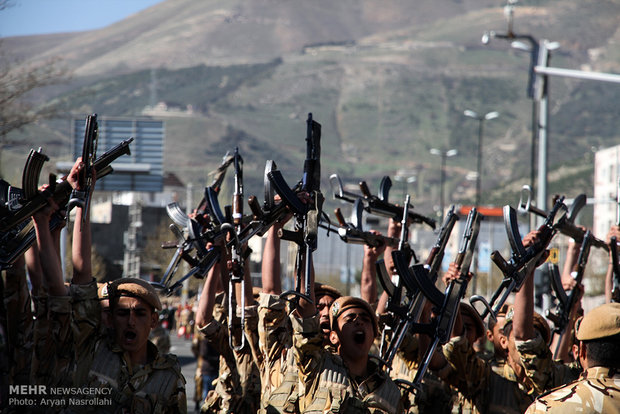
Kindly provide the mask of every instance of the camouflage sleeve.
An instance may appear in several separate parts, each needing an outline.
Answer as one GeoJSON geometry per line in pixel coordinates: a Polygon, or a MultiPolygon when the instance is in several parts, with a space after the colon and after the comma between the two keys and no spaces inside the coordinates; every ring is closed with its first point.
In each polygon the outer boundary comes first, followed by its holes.
{"type": "Polygon", "coordinates": [[[528,390],[528,394],[535,397],[552,388],[554,381],[554,364],[551,353],[548,347],[545,343],[540,333],[536,332],[536,336],[532,339],[525,341],[515,340],[516,349],[519,353],[522,366],[524,367],[526,376],[524,384],[528,390]]]}
{"type": "Polygon", "coordinates": [[[34,350],[32,364],[32,379],[36,384],[55,385],[62,385],[57,382],[63,379],[68,380],[62,373],[69,369],[74,355],[74,349],[72,341],[71,322],[71,296],[50,296],[46,298],[37,298],[37,318],[34,329],[34,350]]]}
{"type": "Polygon", "coordinates": [[[70,292],[72,303],[72,327],[77,359],[82,355],[87,355],[91,354],[97,340],[101,322],[101,306],[98,297],[98,290],[96,280],[93,278],[90,283],[83,285],[70,284],[70,292]]]}
{"type": "Polygon", "coordinates": [[[15,384],[26,384],[29,380],[33,345],[33,314],[31,308],[31,298],[27,283],[25,266],[16,266],[6,270],[4,285],[4,304],[7,317],[7,339],[9,352],[10,376],[15,384]]]}
{"type": "Polygon", "coordinates": [[[259,299],[258,318],[258,326],[259,350],[262,355],[261,360],[262,364],[260,365],[261,371],[271,373],[276,366],[280,361],[283,349],[290,346],[292,333],[289,319],[286,310],[286,301],[282,299],[277,295],[263,294],[262,292],[259,299]]]}
{"type": "Polygon", "coordinates": [[[438,373],[447,383],[457,388],[459,392],[467,398],[473,398],[486,388],[489,381],[490,371],[490,367],[480,358],[476,354],[473,348],[464,336],[452,338],[447,344],[443,346],[443,353],[449,365],[438,373]]]}
{"type": "Polygon", "coordinates": [[[309,318],[300,318],[292,314],[290,318],[292,323],[293,333],[293,350],[299,373],[300,382],[305,385],[305,390],[300,390],[300,395],[312,395],[311,387],[313,383],[318,383],[321,368],[322,368],[325,350],[322,345],[323,339],[319,324],[319,313],[309,318]]]}

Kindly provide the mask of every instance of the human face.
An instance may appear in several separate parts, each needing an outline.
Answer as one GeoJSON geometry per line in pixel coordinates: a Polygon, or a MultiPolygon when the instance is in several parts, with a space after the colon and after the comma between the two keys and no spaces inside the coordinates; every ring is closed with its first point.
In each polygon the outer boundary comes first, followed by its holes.
{"type": "Polygon", "coordinates": [[[317,306],[317,311],[319,312],[320,322],[320,326],[324,334],[328,335],[331,329],[330,326],[329,310],[334,300],[331,296],[323,295],[318,299],[317,306]]]}
{"type": "Polygon", "coordinates": [[[137,298],[120,296],[117,306],[113,308],[112,319],[115,331],[115,336],[117,344],[124,350],[132,354],[132,361],[136,356],[140,359],[146,359],[146,346],[151,328],[155,327],[157,320],[157,315],[146,302],[137,298]]]}
{"type": "Polygon", "coordinates": [[[505,323],[505,317],[498,317],[497,321],[492,330],[487,330],[487,339],[493,343],[494,349],[496,355],[506,357],[507,352],[502,345],[502,338],[506,338],[503,334],[503,327],[505,323]]]}
{"type": "Polygon", "coordinates": [[[340,355],[347,355],[348,358],[357,359],[367,357],[374,340],[373,322],[371,317],[363,308],[351,308],[344,311],[338,318],[338,330],[336,333],[340,345],[338,351],[340,355]]]}
{"type": "Polygon", "coordinates": [[[464,333],[469,343],[473,345],[477,338],[476,326],[474,321],[471,316],[466,314],[462,314],[463,325],[464,329],[464,333]]]}

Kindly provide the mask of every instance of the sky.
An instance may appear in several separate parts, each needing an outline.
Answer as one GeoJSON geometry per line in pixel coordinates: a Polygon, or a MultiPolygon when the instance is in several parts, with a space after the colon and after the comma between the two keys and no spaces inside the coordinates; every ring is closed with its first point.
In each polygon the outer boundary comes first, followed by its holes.
{"type": "Polygon", "coordinates": [[[9,0],[12,6],[0,11],[0,37],[5,37],[40,34],[60,33],[91,30],[102,28],[121,20],[139,11],[158,3],[164,0],[9,0]]]}

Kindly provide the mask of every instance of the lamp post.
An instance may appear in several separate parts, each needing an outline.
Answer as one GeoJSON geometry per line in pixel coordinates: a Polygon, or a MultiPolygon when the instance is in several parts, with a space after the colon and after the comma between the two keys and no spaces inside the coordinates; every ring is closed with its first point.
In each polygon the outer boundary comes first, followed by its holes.
{"type": "Polygon", "coordinates": [[[399,170],[395,176],[394,175],[394,179],[398,182],[402,182],[403,184],[403,189],[402,200],[404,201],[406,197],[406,195],[408,191],[408,185],[417,181],[417,177],[410,172],[406,170],[399,170]]]}
{"type": "Polygon", "coordinates": [[[480,204],[481,187],[482,165],[482,145],[483,141],[484,121],[493,119],[498,117],[499,113],[495,111],[489,112],[484,115],[480,115],[472,110],[465,110],[464,113],[465,116],[478,120],[479,124],[478,133],[478,144],[477,167],[476,190],[475,201],[475,205],[478,209],[480,204]]]}
{"type": "Polygon", "coordinates": [[[433,148],[429,150],[431,154],[440,156],[440,218],[443,218],[444,206],[444,190],[445,172],[445,168],[446,158],[454,156],[458,153],[456,149],[452,149],[445,151],[439,149],[433,148]]]}

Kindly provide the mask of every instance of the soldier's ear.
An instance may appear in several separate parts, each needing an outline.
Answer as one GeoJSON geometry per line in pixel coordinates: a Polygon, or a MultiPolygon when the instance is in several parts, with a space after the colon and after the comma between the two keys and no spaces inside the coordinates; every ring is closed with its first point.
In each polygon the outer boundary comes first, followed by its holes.
{"type": "Polygon", "coordinates": [[[509,349],[509,339],[507,336],[503,335],[499,335],[499,342],[502,349],[506,351],[509,349]]]}
{"type": "Polygon", "coordinates": [[[151,321],[150,328],[153,329],[157,326],[158,318],[158,312],[154,310],[151,313],[151,321]]]}
{"type": "Polygon", "coordinates": [[[340,343],[338,336],[336,332],[332,330],[333,331],[330,331],[329,337],[331,344],[337,347],[341,344],[340,343]]]}

